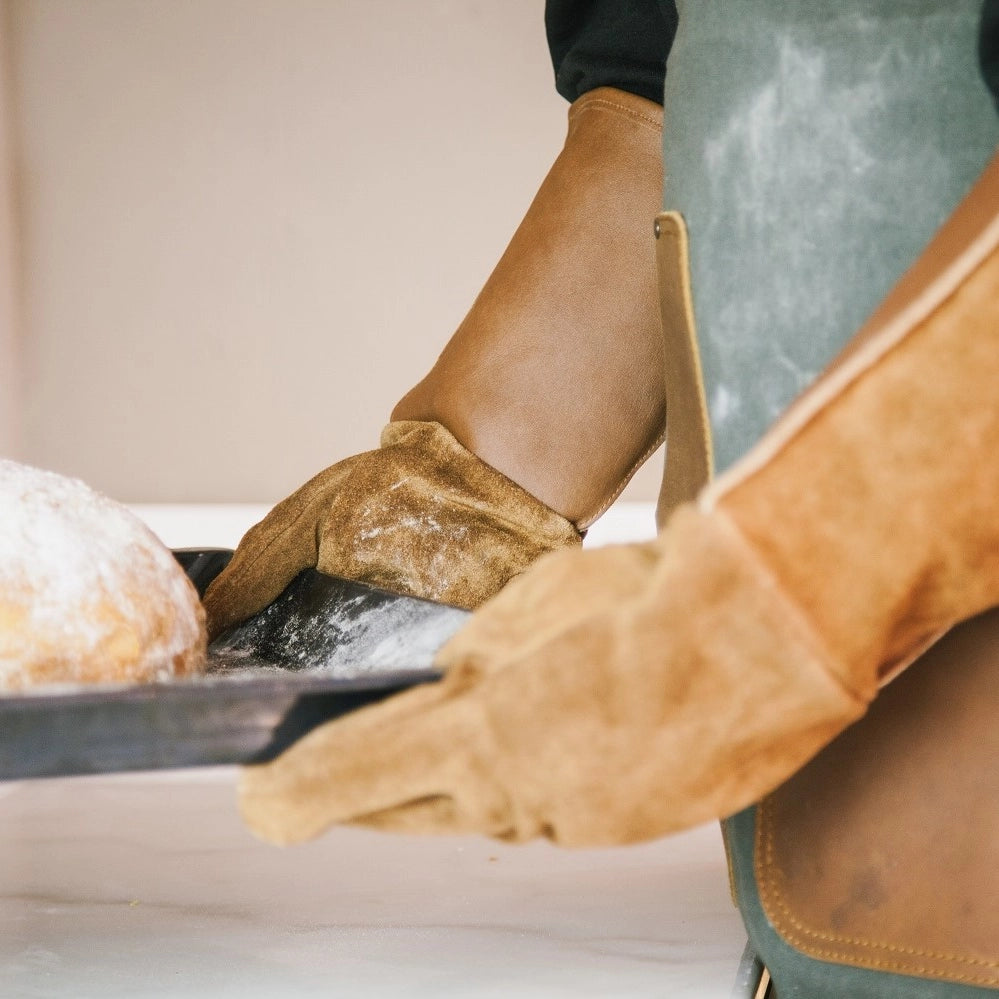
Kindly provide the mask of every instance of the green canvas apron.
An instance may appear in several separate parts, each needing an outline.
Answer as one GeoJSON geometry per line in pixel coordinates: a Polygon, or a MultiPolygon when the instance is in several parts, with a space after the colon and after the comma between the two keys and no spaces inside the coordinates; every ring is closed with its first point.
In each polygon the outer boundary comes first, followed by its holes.
{"type": "MultiPolygon", "coordinates": [[[[999,143],[999,116],[978,71],[977,36],[981,0],[678,0],[680,27],[667,67],[664,138],[665,208],[683,214],[689,238],[690,285],[717,470],[722,470],[746,452],[797,394],[809,384],[862,324],[970,187],[999,143]]],[[[734,891],[755,951],[771,971],[779,999],[934,999],[996,994],[999,962],[933,954],[926,972],[917,953],[900,953],[889,933],[869,961],[836,955],[834,927],[822,946],[802,946],[786,928],[797,926],[793,910],[775,916],[760,899],[766,852],[760,836],[771,800],[816,783],[810,768],[856,782],[873,754],[935,751],[927,731],[942,724],[947,699],[926,694],[944,669],[951,639],[884,692],[870,715],[773,797],[724,823],[734,891]],[[884,743],[888,724],[896,743],[884,743]]],[[[986,656],[963,681],[969,703],[978,703],[982,691],[999,690],[999,671],[986,656]]],[[[925,855],[947,848],[947,837],[964,835],[959,816],[946,816],[926,833],[925,855]]],[[[829,842],[784,845],[800,864],[829,855],[829,842]]],[[[843,885],[844,897],[876,904],[876,884],[843,885]]],[[[946,765],[975,766],[988,755],[961,761],[952,751],[946,765]]],[[[999,904],[999,900],[957,899],[958,904],[999,904]]]]}

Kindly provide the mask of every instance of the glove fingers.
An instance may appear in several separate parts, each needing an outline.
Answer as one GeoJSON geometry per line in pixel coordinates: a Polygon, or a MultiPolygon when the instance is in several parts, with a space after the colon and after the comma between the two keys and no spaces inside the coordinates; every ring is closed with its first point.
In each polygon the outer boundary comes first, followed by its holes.
{"type": "Polygon", "coordinates": [[[271,603],[298,572],[308,566],[399,592],[471,609],[493,595],[505,582],[550,549],[578,544],[581,536],[570,523],[469,452],[443,427],[434,423],[403,422],[386,427],[381,448],[349,458],[326,470],[281,503],[242,540],[230,566],[210,587],[205,598],[211,637],[271,603]]]}
{"type": "Polygon", "coordinates": [[[204,597],[209,636],[213,638],[234,624],[249,617],[272,602],[301,570],[316,564],[323,508],[328,505],[348,474],[353,459],[347,459],[321,473],[273,508],[262,521],[250,529],[241,541],[229,565],[210,585],[204,597]]]}
{"type": "Polygon", "coordinates": [[[261,838],[281,845],[310,840],[335,823],[351,820],[387,828],[416,828],[422,820],[429,820],[434,831],[499,830],[509,823],[509,805],[505,793],[488,778],[489,752],[484,745],[485,725],[481,710],[473,699],[462,695],[463,686],[460,682],[423,686],[314,730],[273,762],[244,769],[239,788],[240,809],[245,822],[261,838]]]}

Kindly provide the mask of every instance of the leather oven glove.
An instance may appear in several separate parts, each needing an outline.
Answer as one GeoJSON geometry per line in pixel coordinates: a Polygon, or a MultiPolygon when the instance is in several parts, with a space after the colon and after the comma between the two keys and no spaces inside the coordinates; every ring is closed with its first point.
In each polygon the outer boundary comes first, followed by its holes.
{"type": "Polygon", "coordinates": [[[550,554],[483,607],[439,654],[446,678],[317,729],[272,763],[244,771],[240,805],[250,826],[264,838],[283,843],[307,839],[333,823],[352,822],[407,831],[481,832],[517,841],[540,835],[568,845],[625,844],[733,813],[775,787],[861,714],[883,684],[947,628],[999,601],[999,157],[836,363],[729,475],[674,512],[657,539],[646,544],[550,554]]]}
{"type": "Polygon", "coordinates": [[[651,220],[661,199],[661,108],[653,102],[610,88],[598,88],[570,106],[566,142],[493,274],[430,373],[396,406],[379,449],[346,459],[319,475],[279,505],[243,539],[229,568],[209,587],[205,601],[212,636],[273,602],[298,572],[308,567],[466,608],[476,607],[545,552],[581,543],[581,533],[612,503],[633,473],[662,443],[665,421],[664,351],[658,310],[651,220]]]}
{"type": "Polygon", "coordinates": [[[327,573],[365,581],[373,585],[458,606],[474,607],[493,594],[510,578],[546,552],[580,543],[580,534],[571,523],[464,448],[442,425],[433,422],[395,421],[384,428],[380,449],[348,458],[321,473],[281,503],[246,534],[226,571],[213,583],[204,597],[212,636],[271,603],[300,571],[312,565],[327,573]]]}

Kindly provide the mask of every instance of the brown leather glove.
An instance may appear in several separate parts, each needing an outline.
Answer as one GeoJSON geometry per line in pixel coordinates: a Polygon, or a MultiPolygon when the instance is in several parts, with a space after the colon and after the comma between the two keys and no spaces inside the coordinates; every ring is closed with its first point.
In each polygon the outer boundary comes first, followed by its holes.
{"type": "Polygon", "coordinates": [[[861,714],[882,684],[951,625],[999,602],[999,350],[999,158],[839,361],[727,478],[673,515],[659,538],[647,544],[549,555],[482,608],[439,655],[449,674],[439,685],[420,688],[312,732],[275,762],[245,771],[240,792],[244,817],[255,831],[279,843],[310,838],[335,821],[412,831],[483,832],[517,841],[541,834],[571,846],[633,842],[736,811],[776,786],[861,714]]]}
{"type": "Polygon", "coordinates": [[[572,524],[466,450],[437,423],[397,422],[386,426],[379,449],[349,458],[324,471],[278,505],[244,537],[226,572],[213,583],[204,597],[212,636],[273,601],[300,571],[313,566],[328,574],[363,580],[380,587],[470,609],[478,605],[545,552],[581,543],[581,536],[572,524]]]}
{"type": "Polygon", "coordinates": [[[395,408],[380,449],[347,459],[322,473],[281,504],[241,544],[230,568],[219,577],[206,594],[211,635],[263,608],[303,568],[311,566],[402,592],[474,608],[545,551],[579,544],[581,531],[602,513],[663,438],[665,419],[664,348],[657,304],[652,225],[661,194],[661,108],[643,98],[601,87],[572,104],[565,144],[495,271],[430,373],[395,408]]]}

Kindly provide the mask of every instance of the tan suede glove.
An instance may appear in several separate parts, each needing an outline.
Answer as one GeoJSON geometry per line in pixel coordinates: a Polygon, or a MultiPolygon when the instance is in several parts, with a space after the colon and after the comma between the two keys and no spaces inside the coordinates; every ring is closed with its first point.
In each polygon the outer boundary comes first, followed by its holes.
{"type": "Polygon", "coordinates": [[[468,451],[440,424],[409,421],[390,423],[382,434],[381,448],[346,459],[324,471],[278,505],[243,538],[230,565],[210,586],[204,600],[212,636],[271,603],[297,574],[307,567],[464,608],[476,607],[545,552],[580,544],[581,536],[573,525],[468,451]]]}
{"type": "Polygon", "coordinates": [[[279,843],[307,839],[337,821],[414,831],[482,832],[516,841],[541,834],[567,845],[596,845],[641,840],[736,811],[775,787],[863,712],[879,687],[945,629],[999,602],[999,349],[999,157],[978,187],[837,363],[726,479],[674,514],[658,539],[647,544],[550,555],[483,607],[439,655],[447,678],[315,730],[273,763],[245,770],[241,788],[242,813],[254,831],[279,843]]]}
{"type": "Polygon", "coordinates": [[[544,835],[564,845],[586,846],[646,840],[748,803],[771,786],[775,774],[790,772],[864,708],[864,696],[851,691],[820,661],[769,582],[731,534],[688,510],[665,537],[648,544],[552,555],[505,589],[443,650],[440,663],[451,668],[443,683],[414,690],[311,733],[272,764],[247,769],[241,781],[241,808],[247,823],[262,837],[282,844],[312,838],[332,823],[350,821],[401,831],[483,833],[515,841],[544,835]]]}

